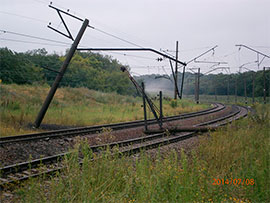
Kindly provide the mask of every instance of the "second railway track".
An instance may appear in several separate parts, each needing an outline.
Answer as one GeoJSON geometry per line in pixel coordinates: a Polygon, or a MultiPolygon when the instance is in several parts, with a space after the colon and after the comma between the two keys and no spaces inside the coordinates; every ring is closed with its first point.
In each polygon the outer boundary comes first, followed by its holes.
{"type": "MultiPolygon", "coordinates": [[[[13,136],[1,137],[0,140],[0,146],[4,144],[14,143],[15,142],[34,141],[48,138],[50,139],[62,137],[70,137],[96,133],[101,132],[103,128],[110,128],[113,130],[117,130],[130,128],[142,126],[144,125],[144,121],[143,120],[140,120],[136,121],[126,122],[111,124],[99,125],[86,127],[82,127],[74,128],[63,130],[58,130],[45,132],[28,134],[13,136]]],[[[214,107],[196,112],[189,113],[177,115],[175,116],[165,117],[163,118],[163,122],[168,122],[183,119],[190,118],[198,116],[205,115],[223,110],[226,107],[222,104],[216,103],[215,102],[214,107]]],[[[157,122],[153,119],[151,119],[147,121],[149,125],[153,125],[157,122]]]]}
{"type": "MultiPolygon", "coordinates": [[[[28,179],[31,177],[35,177],[46,174],[51,174],[56,172],[65,168],[65,166],[61,162],[61,160],[72,152],[68,152],[52,156],[21,163],[14,164],[0,169],[1,170],[0,187],[4,187],[6,185],[23,181],[28,179]],[[37,170],[36,168],[40,166],[41,163],[47,166],[37,170]]],[[[196,132],[183,132],[181,133],[173,134],[169,136],[165,133],[159,133],[151,135],[144,137],[140,137],[136,138],[102,145],[90,146],[90,148],[93,152],[97,152],[107,147],[112,148],[118,146],[122,155],[129,155],[134,154],[139,152],[143,149],[150,149],[176,142],[188,139],[196,135],[196,132]]],[[[238,106],[233,106],[231,114],[205,122],[195,125],[196,127],[200,126],[215,127],[223,125],[234,120],[238,119],[247,115],[248,111],[246,108],[238,106]]]]}

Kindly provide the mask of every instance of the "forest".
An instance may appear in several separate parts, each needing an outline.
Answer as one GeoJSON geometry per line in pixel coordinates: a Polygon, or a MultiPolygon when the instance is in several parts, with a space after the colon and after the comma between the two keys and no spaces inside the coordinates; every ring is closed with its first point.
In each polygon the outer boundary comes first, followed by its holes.
{"type": "MultiPolygon", "coordinates": [[[[61,82],[61,86],[78,87],[86,87],[95,90],[105,92],[115,92],[122,95],[136,95],[137,93],[133,85],[120,69],[121,65],[118,61],[107,56],[89,52],[87,53],[83,53],[77,52],[74,56],[61,82]]],[[[12,51],[7,48],[0,48],[0,78],[4,84],[9,84],[13,83],[18,84],[46,84],[51,85],[53,82],[66,56],[61,56],[57,54],[50,54],[44,49],[40,49],[24,52],[26,53],[17,53],[12,51]]]]}
{"type": "MultiPolygon", "coordinates": [[[[105,92],[115,92],[122,95],[129,95],[136,96],[137,92],[127,76],[119,70],[122,65],[119,61],[108,56],[90,52],[77,52],[74,56],[62,80],[61,86],[80,87],[86,87],[95,90],[105,92]]],[[[0,48],[0,78],[2,82],[8,84],[12,83],[21,84],[46,84],[51,85],[56,77],[57,72],[60,68],[66,56],[61,56],[57,54],[50,54],[44,49],[31,50],[24,53],[17,53],[12,51],[7,48],[0,48]]],[[[234,95],[237,84],[237,95],[244,96],[245,88],[244,84],[246,81],[247,96],[252,97],[253,76],[254,78],[254,91],[255,97],[259,97],[263,96],[264,82],[263,70],[258,70],[257,72],[251,71],[242,73],[224,74],[212,74],[206,75],[200,74],[200,94],[209,95],[226,95],[228,89],[230,95],[234,95]]],[[[163,78],[159,75],[152,74],[135,77],[138,82],[145,81],[147,91],[153,87],[166,91],[174,91],[174,84],[172,79],[172,75],[169,76],[170,80],[163,78]]],[[[185,74],[183,95],[190,95],[194,94],[194,86],[196,75],[195,73],[186,72],[185,74]]],[[[266,83],[266,90],[269,90],[270,72],[268,69],[265,73],[266,83]]],[[[181,84],[182,73],[178,74],[178,84],[181,84]]],[[[269,91],[267,91],[267,96],[269,95],[269,91]]]]}
{"type": "MultiPolygon", "coordinates": [[[[207,95],[227,95],[227,89],[230,96],[235,94],[235,89],[237,86],[237,96],[245,96],[245,84],[246,82],[247,94],[248,97],[252,97],[253,85],[253,76],[254,78],[254,97],[263,97],[264,81],[263,71],[261,70],[256,72],[250,71],[242,73],[222,74],[223,73],[216,74],[212,74],[206,75],[200,74],[200,94],[207,95]]],[[[146,75],[139,77],[135,78],[145,81],[146,85],[151,92],[153,86],[155,92],[158,87],[164,91],[174,91],[174,86],[173,79],[172,75],[168,76],[163,75],[163,76],[153,74],[151,75],[146,75]]],[[[196,80],[197,74],[188,72],[185,73],[183,93],[185,95],[194,95],[195,84],[196,80]]],[[[269,94],[269,85],[270,71],[266,69],[265,73],[266,89],[266,96],[270,95],[269,94]]],[[[181,86],[182,78],[182,73],[178,73],[178,77],[179,91],[181,86]]]]}

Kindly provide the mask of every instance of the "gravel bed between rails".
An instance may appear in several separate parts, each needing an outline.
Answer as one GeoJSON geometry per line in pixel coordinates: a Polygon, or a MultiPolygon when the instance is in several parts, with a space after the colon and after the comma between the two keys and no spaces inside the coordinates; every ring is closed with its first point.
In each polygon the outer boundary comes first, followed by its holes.
{"type": "MultiPolygon", "coordinates": [[[[32,142],[31,141],[27,142],[7,144],[0,146],[0,167],[1,167],[26,161],[32,159],[37,159],[43,157],[54,155],[61,153],[66,152],[73,148],[74,145],[79,142],[82,137],[74,137],[72,138],[50,139],[45,139],[32,142]]],[[[105,144],[106,143],[139,137],[146,136],[143,132],[145,127],[138,127],[134,128],[114,131],[110,133],[106,131],[103,133],[87,135],[84,135],[83,138],[86,138],[89,145],[105,144]]],[[[190,126],[202,122],[209,121],[216,118],[230,114],[232,111],[232,107],[226,107],[224,110],[206,115],[196,117],[172,122],[168,123],[164,123],[164,128],[170,128],[178,126],[190,126]]],[[[180,146],[189,146],[189,142],[193,147],[193,143],[196,138],[193,138],[180,142],[180,146]]],[[[158,125],[153,125],[148,128],[151,129],[158,129],[158,125]]],[[[177,143],[170,145],[174,146],[179,144],[177,143]]],[[[167,148],[165,146],[161,148],[167,148]]],[[[149,150],[151,151],[155,149],[149,150]]]]}

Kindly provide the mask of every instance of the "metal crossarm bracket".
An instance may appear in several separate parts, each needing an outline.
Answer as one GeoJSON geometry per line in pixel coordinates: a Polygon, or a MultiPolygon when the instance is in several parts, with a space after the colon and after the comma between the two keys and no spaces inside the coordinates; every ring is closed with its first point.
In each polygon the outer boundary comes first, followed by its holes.
{"type": "Polygon", "coordinates": [[[61,12],[66,14],[66,12],[64,12],[61,10],[57,8],[52,6],[53,5],[49,5],[49,7],[55,9],[57,12],[67,32],[67,34],[64,33],[56,29],[51,26],[51,23],[48,24],[50,25],[46,26],[51,29],[60,34],[61,34],[66,37],[72,40],[73,42],[74,40],[74,39],[72,35],[61,14],[61,12]]]}

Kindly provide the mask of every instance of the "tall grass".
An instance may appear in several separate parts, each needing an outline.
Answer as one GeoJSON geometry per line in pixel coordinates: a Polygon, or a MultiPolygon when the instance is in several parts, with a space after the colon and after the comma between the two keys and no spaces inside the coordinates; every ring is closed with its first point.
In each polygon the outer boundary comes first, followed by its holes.
{"type": "Polygon", "coordinates": [[[107,151],[98,156],[93,154],[85,142],[79,142],[74,153],[65,160],[66,168],[63,173],[48,179],[31,180],[23,187],[17,190],[17,198],[25,202],[270,202],[270,169],[270,137],[269,130],[270,128],[269,107],[267,111],[266,106],[258,106],[256,115],[250,116],[247,119],[235,122],[207,136],[200,137],[199,146],[188,156],[182,151],[173,151],[163,154],[158,153],[154,159],[142,151],[140,158],[118,157],[107,151]],[[229,184],[213,185],[215,179],[254,179],[255,185],[229,184]],[[82,167],[78,163],[78,158],[79,154],[84,155],[82,167]]]}
{"type": "MultiPolygon", "coordinates": [[[[143,111],[141,98],[136,98],[129,96],[118,95],[115,93],[104,93],[91,90],[84,88],[72,88],[66,87],[58,89],[44,118],[43,123],[50,124],[55,124],[69,126],[81,126],[114,123],[124,121],[138,120],[143,118],[143,111]]],[[[1,99],[0,104],[0,136],[5,136],[30,132],[32,131],[24,127],[30,123],[33,123],[49,90],[49,86],[41,86],[19,85],[12,84],[8,85],[0,84],[1,99]]],[[[199,109],[207,108],[209,105],[195,105],[194,103],[186,101],[181,101],[178,107],[174,108],[171,107],[168,101],[164,101],[164,116],[179,114],[185,112],[195,111],[199,109]]],[[[154,116],[148,116],[151,118],[154,116]]]]}

